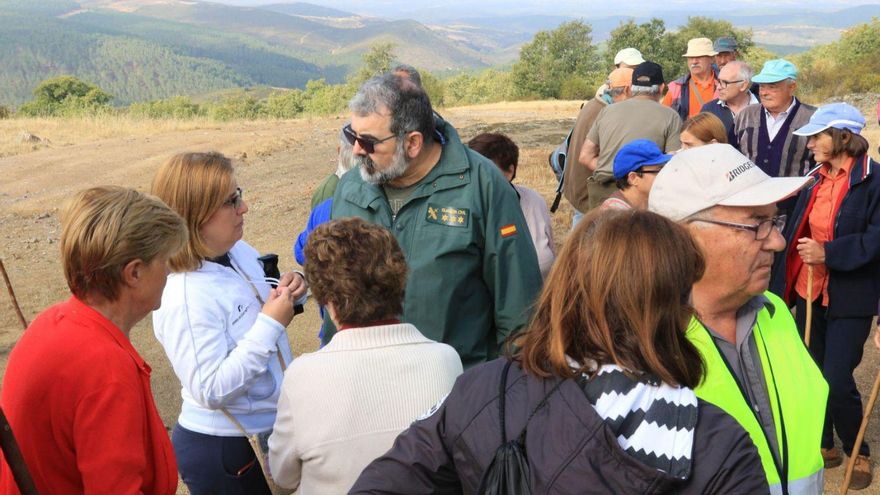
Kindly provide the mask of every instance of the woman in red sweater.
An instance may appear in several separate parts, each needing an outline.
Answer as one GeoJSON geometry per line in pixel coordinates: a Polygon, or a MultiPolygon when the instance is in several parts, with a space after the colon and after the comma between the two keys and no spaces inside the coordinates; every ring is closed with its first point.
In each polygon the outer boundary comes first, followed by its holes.
{"type": "MultiPolygon", "coordinates": [[[[21,449],[24,460],[40,494],[135,494],[172,495],[177,487],[176,464],[169,437],[155,407],[150,386],[150,369],[128,339],[131,328],[159,305],[168,272],[167,259],[184,245],[188,232],[182,219],[156,198],[122,187],[97,187],[77,193],[63,214],[60,245],[65,276],[73,296],[45,310],[33,321],[11,353],[0,393],[0,401],[21,449]]],[[[0,494],[19,493],[6,462],[0,457],[0,494]]]]}

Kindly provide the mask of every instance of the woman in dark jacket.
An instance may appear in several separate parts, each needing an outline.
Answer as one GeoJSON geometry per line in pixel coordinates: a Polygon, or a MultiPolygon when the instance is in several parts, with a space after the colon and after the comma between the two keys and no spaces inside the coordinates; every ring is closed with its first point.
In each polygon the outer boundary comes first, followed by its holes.
{"type": "Polygon", "coordinates": [[[515,340],[512,361],[503,357],[462,374],[447,397],[397,438],[391,450],[366,467],[350,493],[420,494],[425,493],[481,493],[480,485],[502,441],[502,424],[507,440],[523,437],[532,493],[624,494],[629,493],[765,493],[769,490],[756,448],[745,431],[733,418],[714,406],[697,399],[692,389],[705,373],[698,351],[683,335],[693,311],[688,302],[692,284],[703,274],[704,262],[698,248],[684,228],[652,212],[636,211],[592,213],[573,230],[549,275],[529,328],[515,340]],[[500,410],[502,397],[505,405],[502,422],[500,410]],[[499,386],[506,373],[506,387],[499,386]]]}
{"type": "MultiPolygon", "coordinates": [[[[860,361],[880,294],[880,181],[878,164],[867,156],[868,143],[859,133],[866,123],[858,109],[843,103],[834,103],[819,108],[807,125],[795,131],[796,135],[809,136],[808,146],[819,166],[810,173],[817,182],[801,192],[784,233],[788,248],[775,259],[772,289],[789,303],[796,305],[796,319],[800,333],[805,334],[807,305],[812,304],[812,322],[809,349],[829,384],[829,405],[822,437],[822,450],[826,468],[842,464],[842,454],[834,445],[833,429],[837,431],[846,454],[851,452],[862,418],[862,402],[852,373],[860,361]]],[[[851,486],[863,488],[871,482],[871,471],[868,443],[862,443],[851,486]]]]}

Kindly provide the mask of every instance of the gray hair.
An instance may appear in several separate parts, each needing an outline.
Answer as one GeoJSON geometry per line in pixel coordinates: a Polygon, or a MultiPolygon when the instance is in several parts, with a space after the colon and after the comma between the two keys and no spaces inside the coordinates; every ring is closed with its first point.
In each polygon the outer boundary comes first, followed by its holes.
{"type": "Polygon", "coordinates": [[[609,95],[613,97],[615,97],[623,95],[626,91],[627,87],[613,87],[615,88],[610,88],[607,90],[609,95]]]}
{"type": "Polygon", "coordinates": [[[353,153],[353,145],[348,142],[344,135],[340,135],[339,148],[337,159],[337,168],[335,174],[336,176],[341,178],[345,173],[356,165],[353,153]]]}
{"type": "Polygon", "coordinates": [[[655,97],[660,96],[661,86],[656,84],[649,86],[642,86],[633,84],[631,87],[631,93],[633,97],[641,95],[645,95],[655,97]]]}
{"type": "Polygon", "coordinates": [[[364,83],[349,103],[349,108],[355,115],[364,116],[380,113],[386,111],[391,113],[390,131],[395,135],[399,136],[409,132],[416,131],[421,133],[425,143],[433,142],[434,121],[433,112],[429,98],[422,88],[418,86],[411,80],[390,73],[380,76],[374,77],[364,83]]]}
{"type": "Polygon", "coordinates": [[[742,61],[731,61],[726,65],[729,65],[736,69],[737,69],[737,78],[742,80],[745,82],[750,82],[754,74],[752,67],[748,64],[742,61]]]}
{"type": "Polygon", "coordinates": [[[421,76],[418,70],[414,67],[410,65],[406,64],[399,64],[390,71],[392,74],[401,72],[406,74],[409,79],[418,86],[422,88],[422,83],[421,76]]]}

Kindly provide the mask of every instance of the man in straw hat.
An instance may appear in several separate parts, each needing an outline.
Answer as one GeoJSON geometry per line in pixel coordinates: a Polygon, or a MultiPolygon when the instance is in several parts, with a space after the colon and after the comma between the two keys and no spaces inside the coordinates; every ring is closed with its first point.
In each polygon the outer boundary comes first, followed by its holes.
{"type": "Polygon", "coordinates": [[[649,198],[649,209],[687,226],[705,255],[706,269],[703,278],[694,285],[691,300],[698,316],[691,320],[686,335],[699,349],[706,366],[706,378],[696,390],[698,397],[719,407],[735,418],[749,433],[759,452],[772,493],[821,494],[823,487],[823,460],[820,449],[828,387],[815,363],[801,341],[792,316],[786,304],[768,289],[774,253],[784,250],[785,241],[781,233],[786,218],[778,214],[776,203],[798,192],[812,181],[810,177],[792,178],[770,177],[745,156],[728,144],[711,144],[676,153],[656,177],[649,198]]]}
{"type": "Polygon", "coordinates": [[[707,38],[695,38],[688,41],[688,51],[683,55],[687,60],[689,74],[669,83],[669,90],[663,99],[662,103],[676,111],[683,120],[699,113],[704,104],[718,97],[718,84],[717,75],[713,67],[714,57],[717,53],[713,48],[713,42],[707,38]]]}

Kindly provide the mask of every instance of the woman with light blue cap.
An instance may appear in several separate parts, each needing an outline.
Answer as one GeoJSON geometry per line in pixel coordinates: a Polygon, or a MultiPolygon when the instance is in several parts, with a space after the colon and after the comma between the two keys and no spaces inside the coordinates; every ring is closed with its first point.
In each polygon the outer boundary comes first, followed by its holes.
{"type": "MultiPolygon", "coordinates": [[[[832,103],[819,108],[806,125],[794,131],[795,135],[808,136],[808,148],[819,165],[810,173],[817,181],[800,193],[791,219],[784,232],[787,242],[787,250],[776,255],[770,288],[796,307],[796,319],[800,332],[804,333],[807,321],[807,305],[812,305],[810,351],[830,386],[828,406],[821,444],[826,468],[842,464],[842,452],[834,446],[834,433],[836,429],[845,453],[851,453],[862,418],[862,401],[852,373],[860,362],[880,293],[880,165],[867,155],[868,143],[860,134],[865,125],[865,118],[855,107],[844,103],[832,103]]],[[[868,444],[863,443],[856,459],[851,488],[864,488],[871,483],[871,467],[868,444]]]]}

